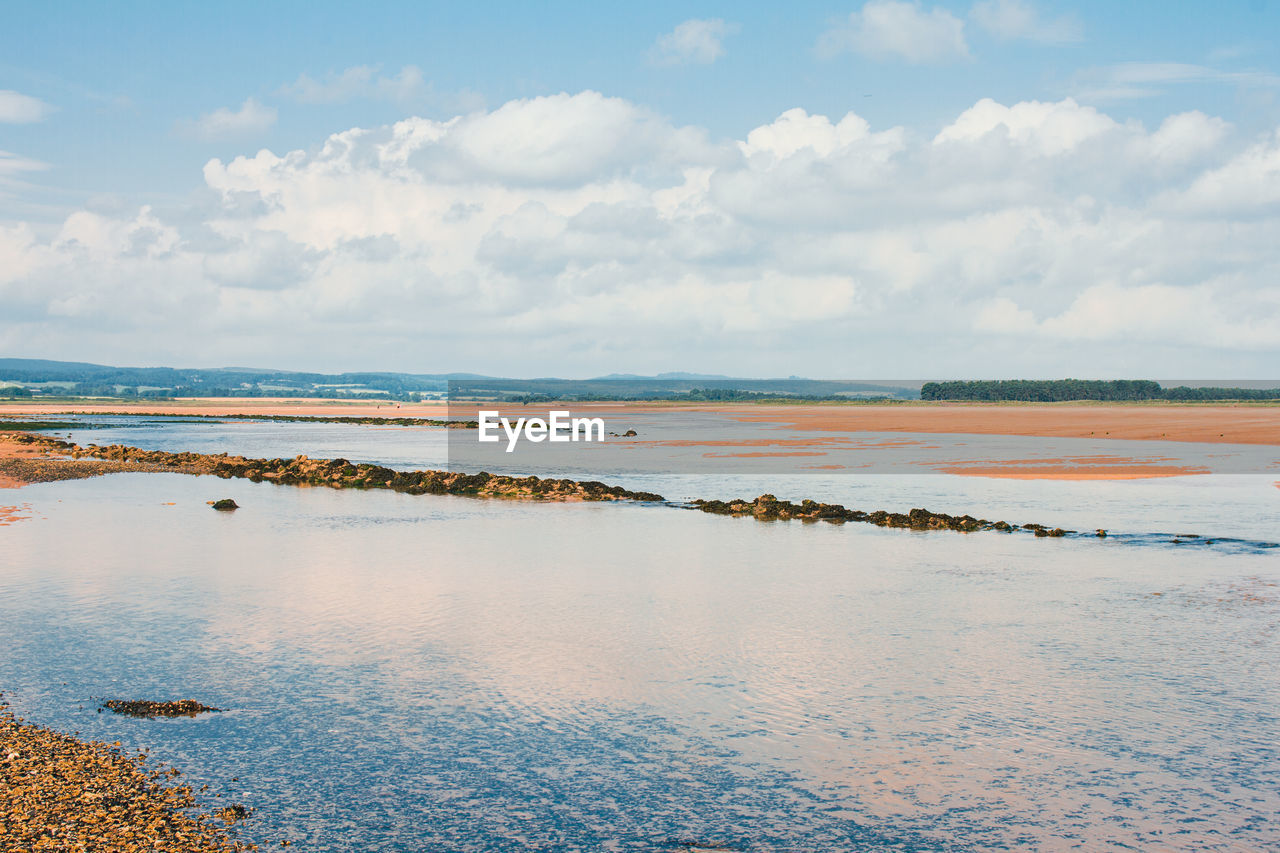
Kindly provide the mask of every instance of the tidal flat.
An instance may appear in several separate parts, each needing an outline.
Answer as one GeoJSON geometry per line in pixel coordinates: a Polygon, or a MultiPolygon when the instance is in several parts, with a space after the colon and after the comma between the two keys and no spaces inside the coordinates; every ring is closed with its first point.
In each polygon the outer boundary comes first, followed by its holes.
{"type": "MultiPolygon", "coordinates": [[[[1273,548],[1192,548],[1155,535],[1187,529],[1265,540],[1280,492],[1267,477],[1170,478],[1156,482],[1008,482],[965,477],[804,479],[773,486],[784,500],[808,493],[857,505],[935,506],[1079,524],[1102,513],[1120,537],[1059,539],[728,518],[615,501],[529,502],[372,490],[296,488],[208,476],[129,472],[24,487],[0,549],[0,684],[19,715],[53,729],[150,753],[183,771],[183,781],[254,811],[238,830],[248,843],[291,839],[296,849],[599,850],[886,850],[1089,849],[1252,850],[1280,845],[1271,817],[1280,810],[1280,678],[1273,667],[1280,624],[1280,562],[1273,548]],[[221,712],[180,719],[133,719],[93,710],[101,696],[193,697],[221,712]],[[211,512],[214,498],[234,499],[236,512],[211,512]]],[[[268,455],[265,446],[415,467],[432,459],[409,459],[405,433],[367,425],[277,424],[140,426],[128,433],[136,446],[195,447],[268,455]]],[[[762,482],[646,477],[625,479],[628,488],[671,495],[733,495],[762,482]]]]}

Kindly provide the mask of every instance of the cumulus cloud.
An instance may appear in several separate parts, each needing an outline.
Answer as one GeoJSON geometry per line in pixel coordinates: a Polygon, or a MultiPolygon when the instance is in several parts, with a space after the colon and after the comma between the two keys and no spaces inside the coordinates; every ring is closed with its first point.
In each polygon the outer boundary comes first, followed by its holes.
{"type": "Polygon", "coordinates": [[[32,123],[40,121],[47,116],[51,109],[49,105],[39,99],[11,90],[0,90],[0,122],[17,124],[32,123]]]}
{"type": "Polygon", "coordinates": [[[193,120],[180,121],[177,125],[177,130],[184,135],[207,140],[246,137],[264,132],[275,124],[278,114],[277,109],[262,104],[253,97],[246,99],[239,109],[220,108],[193,120]]]}
{"type": "Polygon", "coordinates": [[[971,17],[979,26],[1001,39],[1010,40],[1022,39],[1048,43],[1064,43],[1080,41],[1083,36],[1083,28],[1075,18],[1064,16],[1049,20],[1043,19],[1033,6],[1023,0],[981,0],[971,9],[971,17]]]}
{"type": "Polygon", "coordinates": [[[211,160],[205,165],[203,199],[185,210],[77,211],[51,233],[22,224],[0,226],[0,304],[6,305],[5,342],[12,350],[65,343],[101,348],[104,360],[142,359],[130,347],[169,347],[185,362],[244,360],[303,365],[343,340],[371,367],[569,374],[689,367],[734,373],[901,374],[1008,372],[1016,355],[1017,373],[1266,374],[1280,350],[1280,135],[1249,139],[1224,121],[1195,111],[1170,116],[1151,129],[1075,102],[976,103],[930,135],[874,125],[855,113],[832,117],[792,108],[736,139],[716,140],[626,100],[585,92],[515,100],[489,111],[342,131],[307,149],[211,160]]]}
{"type": "Polygon", "coordinates": [[[969,58],[969,51],[964,32],[964,22],[942,7],[935,7],[927,11],[917,2],[902,2],[898,0],[872,0],[844,20],[834,24],[820,36],[817,46],[818,55],[828,58],[848,50],[874,59],[895,58],[918,64],[944,62],[969,58]]]}
{"type": "MultiPolygon", "coordinates": [[[[1253,144],[1228,162],[1199,174],[1185,191],[1172,190],[1165,195],[1165,201],[1179,210],[1214,213],[1226,216],[1236,216],[1280,211],[1280,130],[1272,138],[1253,144]]],[[[1178,138],[1177,143],[1187,144],[1178,138]]]]}
{"type": "Polygon", "coordinates": [[[396,75],[382,75],[375,66],[362,65],[350,67],[340,72],[327,74],[319,81],[304,73],[293,83],[280,87],[279,94],[290,97],[302,103],[315,104],[328,104],[343,103],[361,98],[407,103],[422,100],[431,93],[431,89],[418,66],[406,65],[396,75]]]}
{"type": "Polygon", "coordinates": [[[871,146],[863,146],[862,153],[869,154],[868,148],[879,147],[884,156],[870,155],[871,159],[883,160],[901,148],[903,135],[899,128],[878,134],[873,134],[867,121],[851,112],[834,124],[828,117],[821,115],[810,115],[802,109],[796,108],[785,112],[771,123],[752,129],[738,147],[748,158],[764,154],[775,160],[788,158],[802,151],[810,151],[814,157],[825,158],[856,143],[869,142],[871,146]]]}
{"type": "Polygon", "coordinates": [[[1023,102],[1007,107],[989,99],[983,99],[962,114],[935,137],[935,144],[958,142],[972,143],[997,134],[1021,146],[1031,148],[1045,155],[1059,155],[1072,150],[1084,142],[1117,126],[1115,122],[1092,107],[1080,106],[1071,98],[1055,103],[1023,102]]]}
{"type": "Polygon", "coordinates": [[[738,31],[738,24],[727,23],[722,19],[689,19],[677,25],[672,32],[659,36],[650,52],[651,62],[660,65],[711,64],[725,54],[723,43],[724,37],[738,31]]]}

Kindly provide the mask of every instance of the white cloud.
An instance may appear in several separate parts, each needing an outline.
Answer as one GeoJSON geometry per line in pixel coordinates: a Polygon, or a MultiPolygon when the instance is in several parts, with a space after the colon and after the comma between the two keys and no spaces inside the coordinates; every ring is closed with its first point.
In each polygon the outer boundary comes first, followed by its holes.
{"type": "Polygon", "coordinates": [[[651,62],[661,65],[711,64],[725,54],[723,39],[738,30],[738,24],[727,23],[722,19],[689,19],[677,25],[672,32],[659,36],[650,52],[651,62]]]}
{"type": "Polygon", "coordinates": [[[22,188],[26,185],[22,176],[26,173],[43,170],[49,167],[46,163],[6,151],[0,149],[0,199],[4,199],[10,196],[10,190],[22,188]]]}
{"type": "Polygon", "coordinates": [[[972,143],[997,133],[1017,145],[1029,147],[1045,155],[1059,155],[1074,149],[1082,143],[1117,126],[1114,121],[1091,107],[1082,107],[1069,98],[1061,102],[1048,103],[1033,101],[1019,103],[1009,108],[990,99],[984,99],[960,115],[955,122],[942,130],[935,138],[935,144],[959,141],[972,143]]]}
{"type": "Polygon", "coordinates": [[[824,115],[810,115],[799,107],[783,113],[771,124],[758,127],[749,132],[746,140],[738,146],[748,157],[764,152],[775,158],[785,158],[806,149],[819,157],[826,157],[836,150],[858,141],[866,139],[871,135],[869,123],[852,112],[835,125],[824,115]]]}
{"type": "Polygon", "coordinates": [[[1119,83],[1148,84],[1215,82],[1230,82],[1268,86],[1280,86],[1280,77],[1270,72],[1228,72],[1204,66],[1184,63],[1172,63],[1130,62],[1110,67],[1107,71],[1111,79],[1119,83]]]}
{"type": "Polygon", "coordinates": [[[413,65],[406,65],[394,76],[380,75],[376,66],[352,66],[340,72],[328,74],[321,80],[316,80],[303,72],[294,83],[280,87],[279,93],[303,103],[318,104],[342,103],[361,98],[366,98],[403,103],[419,101],[429,96],[432,90],[424,78],[421,69],[413,65]]]}
{"type": "Polygon", "coordinates": [[[1025,334],[1037,328],[1035,317],[1031,312],[1021,308],[1011,298],[1002,296],[991,300],[980,306],[973,326],[979,332],[993,332],[999,334],[1025,334]]]}
{"type": "Polygon", "coordinates": [[[1011,353],[1026,352],[1019,371],[1147,374],[1268,373],[1280,349],[1280,136],[1250,139],[1219,119],[1196,112],[1173,115],[1152,130],[1075,102],[976,103],[933,135],[873,125],[857,114],[830,117],[795,108],[735,139],[717,142],[626,100],[585,92],[511,101],[491,111],[343,131],[307,149],[212,160],[204,167],[205,201],[167,214],[77,211],[53,234],[23,224],[0,226],[0,296],[9,348],[96,347],[107,361],[180,357],[185,363],[241,361],[311,366],[338,341],[356,341],[365,366],[591,375],[616,369],[676,369],[694,364],[717,372],[847,374],[852,363],[872,373],[1001,372],[1011,353]]]}
{"type": "Polygon", "coordinates": [[[9,152],[0,150],[0,180],[9,175],[13,175],[23,172],[42,170],[48,168],[47,164],[9,152]]]}
{"type": "Polygon", "coordinates": [[[1191,111],[1167,117],[1155,133],[1150,136],[1148,149],[1154,158],[1167,162],[1183,162],[1210,152],[1224,141],[1230,131],[1230,124],[1220,118],[1208,116],[1198,111],[1191,111]]]}
{"type": "Polygon", "coordinates": [[[449,180],[474,177],[477,173],[515,183],[584,183],[627,174],[636,168],[659,171],[678,168],[714,156],[704,132],[688,128],[673,128],[664,119],[623,99],[606,97],[594,91],[513,100],[492,111],[471,114],[443,123],[415,119],[410,126],[418,142],[412,162],[438,179],[449,180]]]}
{"type": "Polygon", "coordinates": [[[53,110],[48,104],[36,98],[11,90],[0,90],[0,123],[11,123],[18,124],[39,122],[53,110]]]}
{"type": "Polygon", "coordinates": [[[175,128],[182,134],[208,140],[228,138],[247,137],[264,132],[275,124],[278,113],[274,107],[265,106],[251,97],[246,99],[239,109],[220,108],[197,119],[180,121],[175,128]]]}
{"type": "Polygon", "coordinates": [[[1176,210],[1197,215],[1246,215],[1265,211],[1280,212],[1280,130],[1270,138],[1250,146],[1228,162],[1199,174],[1186,190],[1174,189],[1164,195],[1162,200],[1176,210]]]}
{"type": "Polygon", "coordinates": [[[820,56],[830,57],[848,50],[875,59],[900,58],[912,63],[944,62],[969,58],[969,52],[964,33],[964,22],[939,6],[927,11],[917,2],[900,2],[896,0],[871,0],[859,11],[851,13],[847,19],[832,26],[820,36],[817,47],[820,56]]]}
{"type": "Polygon", "coordinates": [[[981,27],[1001,39],[1010,40],[1023,39],[1047,43],[1064,43],[1080,41],[1083,36],[1083,29],[1076,19],[1066,16],[1050,20],[1043,19],[1032,5],[1022,0],[981,0],[971,9],[971,17],[981,27]]]}
{"type": "Polygon", "coordinates": [[[1111,283],[1092,285],[1079,293],[1065,310],[1038,323],[1031,312],[1020,308],[1010,299],[1002,297],[987,304],[978,315],[976,327],[982,330],[1026,336],[1046,336],[1075,342],[1124,341],[1143,343],[1177,343],[1186,347],[1238,348],[1280,349],[1280,315],[1272,304],[1269,314],[1253,315],[1223,304],[1215,288],[1208,286],[1172,286],[1158,283],[1126,287],[1111,283]]]}
{"type": "Polygon", "coordinates": [[[1231,72],[1196,64],[1161,62],[1130,62],[1116,65],[1085,69],[1076,75],[1077,98],[1101,103],[1157,96],[1172,86],[1191,84],[1215,84],[1257,89],[1280,89],[1280,75],[1264,71],[1231,72]]]}

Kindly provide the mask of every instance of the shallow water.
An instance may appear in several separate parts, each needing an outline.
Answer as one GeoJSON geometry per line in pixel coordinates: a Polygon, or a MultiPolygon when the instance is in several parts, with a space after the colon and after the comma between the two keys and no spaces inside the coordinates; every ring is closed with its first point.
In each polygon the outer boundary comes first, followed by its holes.
{"type": "MultiPolygon", "coordinates": [[[[259,812],[245,825],[246,838],[314,850],[677,850],[714,842],[745,850],[1273,849],[1279,845],[1280,781],[1280,554],[989,534],[917,533],[855,525],[760,523],[657,506],[533,503],[287,487],[175,475],[128,474],[23,488],[21,517],[0,530],[0,686],[19,714],[46,725],[140,748],[259,812]],[[95,698],[193,698],[230,710],[192,720],[146,721],[95,713],[95,698]],[[205,501],[232,496],[243,509],[217,514],[205,501]]],[[[1111,508],[1139,529],[1197,517],[1260,535],[1280,490],[1250,477],[1140,483],[1032,483],[936,477],[802,478],[794,486],[865,496],[851,505],[969,510],[948,500],[1002,503],[1031,521],[1060,501],[1064,515],[1111,508]]],[[[273,424],[290,450],[219,449],[265,456],[378,454],[386,429],[273,424]]],[[[699,490],[752,484],[711,479],[679,481],[699,490]]]]}
{"type": "MultiPolygon", "coordinates": [[[[812,471],[750,473],[752,460],[737,460],[743,471],[721,470],[681,473],[635,472],[611,459],[612,468],[567,467],[555,474],[583,479],[597,478],[633,489],[657,492],[672,500],[752,498],[767,492],[787,500],[815,499],[865,510],[905,511],[919,505],[936,511],[1086,531],[1103,528],[1111,533],[1168,542],[1173,534],[1186,533],[1272,543],[1279,541],[1280,469],[1274,474],[1218,474],[1134,480],[1090,481],[1017,480],[933,473],[921,474],[888,473],[865,475],[812,471]]],[[[125,444],[149,449],[237,454],[257,458],[291,458],[301,452],[315,458],[343,458],[405,470],[448,467],[448,429],[251,421],[188,421],[130,416],[67,418],[109,426],[60,434],[80,444],[125,444]]],[[[1133,442],[1113,441],[1117,454],[1126,455],[1133,442]]],[[[488,466],[493,473],[528,473],[522,470],[488,466]]],[[[770,431],[769,425],[755,425],[761,435],[770,431]]],[[[912,434],[896,434],[898,439],[911,440],[912,434]]],[[[662,470],[668,462],[646,466],[662,470]]],[[[1028,452],[1023,448],[1012,448],[1019,456],[1028,452]]],[[[933,441],[938,436],[918,436],[933,441]]]]}

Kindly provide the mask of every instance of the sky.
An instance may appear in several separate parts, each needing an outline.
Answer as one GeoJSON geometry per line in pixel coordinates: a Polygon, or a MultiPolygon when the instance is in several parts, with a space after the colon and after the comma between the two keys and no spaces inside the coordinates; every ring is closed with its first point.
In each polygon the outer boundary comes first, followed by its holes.
{"type": "Polygon", "coordinates": [[[313,3],[7,3],[0,33],[0,355],[134,365],[587,376],[672,371],[827,378],[1280,378],[1280,4],[1016,0],[747,3],[313,3]]]}

